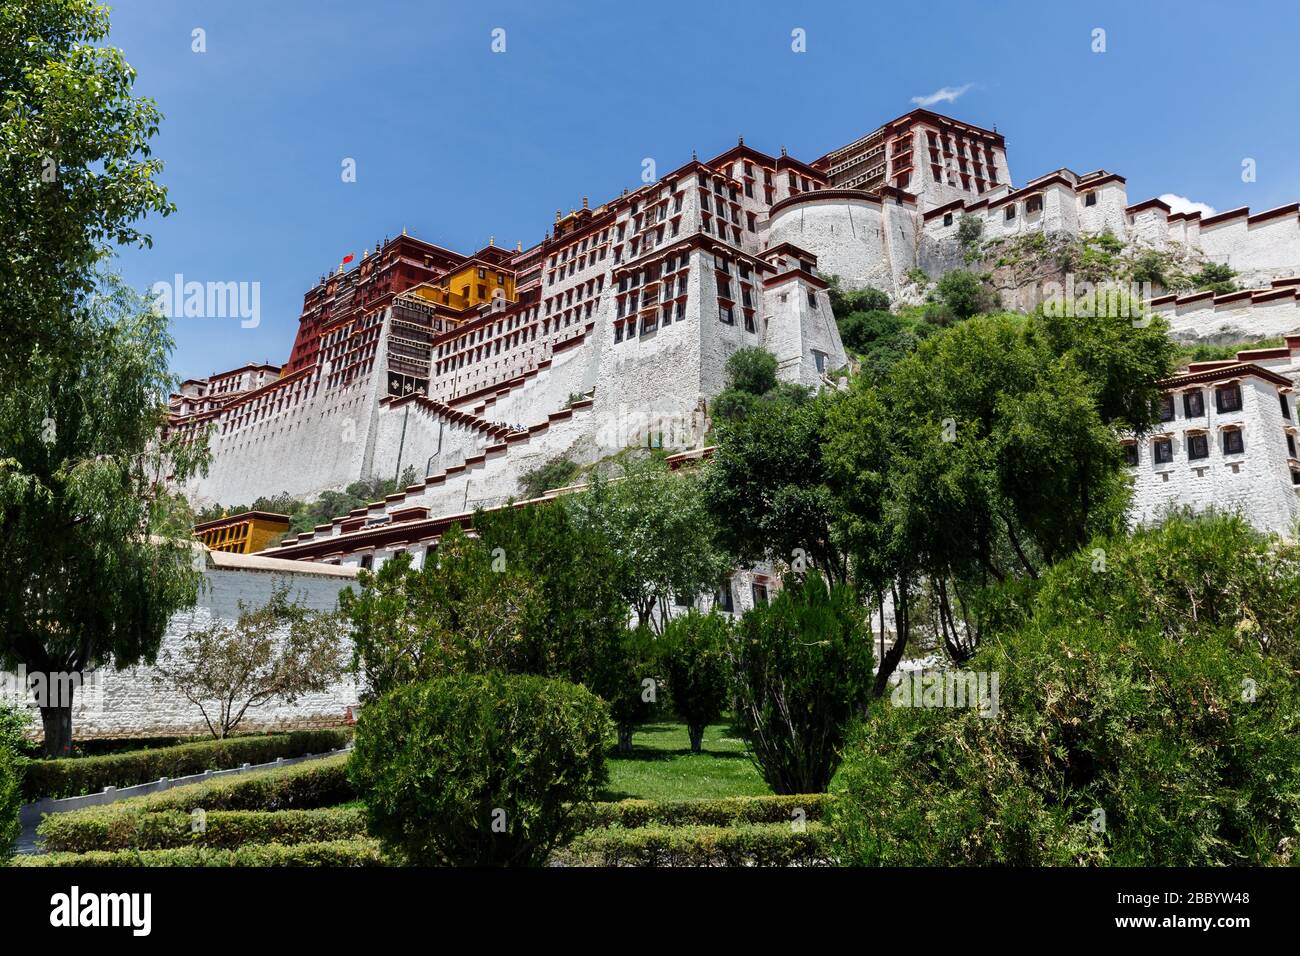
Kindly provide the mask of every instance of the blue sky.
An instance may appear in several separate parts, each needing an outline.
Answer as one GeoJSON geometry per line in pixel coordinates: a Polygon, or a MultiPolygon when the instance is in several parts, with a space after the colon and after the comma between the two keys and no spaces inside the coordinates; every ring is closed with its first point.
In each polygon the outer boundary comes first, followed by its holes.
{"type": "Polygon", "coordinates": [[[177,214],[152,221],[153,250],[123,252],[119,264],[129,281],[143,289],[180,271],[188,280],[261,283],[261,323],[244,329],[238,319],[175,319],[174,371],[188,378],[252,361],[287,359],[305,291],[345,256],[402,231],[460,251],[541,240],[557,209],[600,202],[639,182],[642,160],[653,157],[661,174],[687,161],[693,148],[705,159],[744,138],[755,148],[812,159],[915,107],[913,100],[944,89],[965,91],[930,108],[1005,133],[1015,183],[1064,165],[1081,172],[1103,167],[1127,176],[1130,202],[1169,192],[1224,210],[1246,204],[1257,210],[1300,199],[1300,134],[1294,47],[1300,16],[1295,2],[871,2],[519,2],[418,2],[414,0],[123,0],[113,4],[113,38],[139,73],[136,92],[156,99],[166,117],[155,145],[177,214]],[[806,53],[791,51],[794,29],[806,30],[806,53]],[[492,53],[492,30],[505,29],[505,53],[492,53]],[[1244,158],[1256,160],[1256,182],[1240,178],[1244,158]],[[1106,52],[1092,53],[1093,30],[1105,29],[1106,52]],[[192,52],[194,29],[205,30],[206,53],[192,52]],[[356,160],[356,183],[341,178],[345,158],[356,160]]]}

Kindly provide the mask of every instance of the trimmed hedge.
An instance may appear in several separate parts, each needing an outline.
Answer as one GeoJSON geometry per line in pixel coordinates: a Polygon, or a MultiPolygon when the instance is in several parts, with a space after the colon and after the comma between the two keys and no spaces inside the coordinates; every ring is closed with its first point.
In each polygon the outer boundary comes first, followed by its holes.
{"type": "MultiPolygon", "coordinates": [[[[269,811],[329,807],[357,800],[357,794],[346,774],[348,754],[339,754],[334,756],[281,768],[273,768],[176,788],[128,800],[112,806],[150,812],[176,810],[188,813],[198,807],[210,812],[216,810],[256,810],[269,811]]],[[[75,815],[88,811],[72,811],[75,815]]]]}
{"type": "Polygon", "coordinates": [[[248,845],[235,849],[217,849],[205,847],[188,847],[175,849],[99,851],[84,853],[59,853],[17,856],[11,865],[22,867],[74,867],[85,868],[108,867],[376,867],[388,865],[376,841],[363,838],[291,845],[269,844],[248,845]]]}
{"type": "Polygon", "coordinates": [[[20,832],[20,809],[22,801],[20,795],[21,761],[6,744],[0,742],[0,861],[7,857],[20,832]]]}
{"type": "Polygon", "coordinates": [[[831,866],[829,833],[823,824],[809,823],[799,832],[788,823],[771,824],[745,824],[733,827],[663,827],[653,826],[630,829],[604,829],[585,832],[552,858],[554,863],[581,866],[831,866]]]}
{"type": "Polygon", "coordinates": [[[742,824],[788,824],[795,820],[795,812],[801,810],[805,821],[820,821],[831,798],[825,793],[785,796],[738,797],[707,800],[658,801],[642,800],[596,803],[580,809],[578,816],[582,828],[620,827],[625,828],[703,826],[734,826],[742,824]]]}
{"type": "Polygon", "coordinates": [[[254,764],[335,750],[346,745],[351,736],[351,730],[329,729],[260,736],[240,737],[90,757],[26,761],[23,788],[24,799],[30,803],[45,798],[60,798],[100,792],[106,787],[126,787],[158,780],[163,777],[181,777],[211,770],[233,769],[247,763],[254,764]]]}
{"type": "Polygon", "coordinates": [[[193,833],[191,814],[177,810],[150,812],[104,807],[47,816],[38,829],[45,849],[51,852],[81,852],[129,849],[150,850],[193,846],[233,849],[246,845],[271,843],[286,844],[316,843],[350,839],[365,835],[364,808],[342,807],[305,810],[257,811],[215,811],[205,814],[203,832],[193,833]]]}

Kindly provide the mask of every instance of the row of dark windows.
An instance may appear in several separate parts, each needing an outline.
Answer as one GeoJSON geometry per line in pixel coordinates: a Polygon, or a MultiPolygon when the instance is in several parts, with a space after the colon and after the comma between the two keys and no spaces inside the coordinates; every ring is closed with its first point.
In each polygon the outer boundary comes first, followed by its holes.
{"type": "MultiPolygon", "coordinates": [[[[1207,433],[1194,433],[1187,436],[1187,459],[1192,461],[1209,458],[1209,437],[1207,433]]],[[[1234,428],[1225,430],[1221,433],[1221,450],[1224,455],[1242,454],[1244,450],[1244,442],[1242,430],[1234,428]]],[[[1173,443],[1170,438],[1154,438],[1152,442],[1153,463],[1157,465],[1172,463],[1174,458],[1173,443]]],[[[1139,453],[1137,443],[1129,442],[1124,445],[1126,463],[1130,466],[1136,466],[1139,462],[1139,453]]],[[[1292,439],[1288,435],[1288,445],[1293,448],[1292,439]]]]}
{"type": "MultiPolygon", "coordinates": [[[[1215,389],[1215,404],[1219,413],[1228,413],[1242,411],[1242,393],[1238,383],[1231,383],[1215,389]]],[[[1183,393],[1184,418],[1202,418],[1205,414],[1204,392],[1199,389],[1183,393]]],[[[1166,394],[1161,397],[1159,420],[1164,423],[1175,419],[1175,400],[1173,394],[1166,394]]],[[[1290,415],[1288,404],[1285,395],[1280,395],[1283,415],[1289,419],[1290,415]]]]}

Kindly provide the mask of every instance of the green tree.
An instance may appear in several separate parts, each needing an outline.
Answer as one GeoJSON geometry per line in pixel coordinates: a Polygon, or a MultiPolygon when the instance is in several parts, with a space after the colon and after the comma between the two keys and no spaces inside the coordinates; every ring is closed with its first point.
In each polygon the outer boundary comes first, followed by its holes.
{"type": "Polygon", "coordinates": [[[372,698],[399,687],[451,674],[519,671],[527,657],[527,637],[541,608],[535,583],[524,574],[510,568],[455,525],[442,535],[436,550],[427,555],[420,569],[413,568],[409,552],[385,561],[377,571],[362,570],[358,576],[359,594],[349,589],[340,594],[340,609],[351,619],[355,667],[372,698]]]}
{"type": "Polygon", "coordinates": [[[739,350],[727,360],[726,369],[729,385],[714,400],[711,405],[713,417],[720,419],[743,419],[756,407],[785,402],[798,404],[808,399],[811,390],[799,384],[779,381],[777,375],[778,364],[774,355],[761,347],[747,347],[739,350]]]}
{"type": "Polygon", "coordinates": [[[843,743],[853,722],[863,715],[870,697],[873,669],[871,642],[865,630],[863,610],[849,587],[828,587],[815,572],[802,579],[788,577],[782,590],[769,604],[753,608],[741,618],[735,639],[728,646],[738,708],[737,720],[747,739],[752,756],[765,781],[778,794],[816,793],[825,791],[840,762],[843,743]]]}
{"type": "Polygon", "coordinates": [[[157,178],[162,166],[149,149],[161,117],[153,101],[132,95],[135,73],[120,50],[101,45],[109,36],[109,8],[91,0],[7,0],[0,10],[0,240],[7,253],[0,262],[0,314],[5,316],[6,348],[0,352],[0,391],[22,388],[34,371],[41,376],[66,362],[69,374],[75,374],[85,321],[80,305],[93,296],[99,283],[96,270],[115,245],[150,245],[149,239],[137,222],[151,211],[164,215],[174,210],[157,178]]]}
{"type": "Polygon", "coordinates": [[[996,305],[995,298],[980,275],[962,270],[953,270],[941,277],[936,286],[936,293],[940,302],[947,306],[957,319],[967,319],[974,315],[991,311],[996,305]]]}
{"type": "Polygon", "coordinates": [[[526,507],[476,512],[472,523],[484,547],[506,567],[527,575],[534,584],[538,601],[537,612],[529,617],[524,649],[517,666],[528,672],[580,683],[607,700],[617,692],[622,676],[619,660],[621,644],[630,613],[622,594],[623,566],[611,545],[597,530],[580,526],[564,504],[554,502],[526,507]]]}
{"type": "Polygon", "coordinates": [[[189,630],[175,649],[168,649],[158,661],[155,682],[178,692],[198,708],[214,738],[227,738],[242,721],[249,708],[275,701],[291,704],[306,693],[326,691],[342,674],[345,666],[341,621],[336,614],[314,611],[291,599],[288,586],[275,586],[267,603],[254,607],[241,600],[236,621],[216,618],[203,627],[189,630]]]}
{"type": "Polygon", "coordinates": [[[199,577],[188,535],[169,528],[170,536],[149,535],[151,514],[170,474],[183,479],[203,463],[206,446],[157,441],[167,411],[162,398],[176,383],[166,368],[171,345],[166,320],[111,275],[103,275],[96,293],[75,303],[76,321],[63,331],[59,352],[36,351],[24,376],[0,388],[0,564],[0,665],[24,664],[30,674],[46,675],[46,687],[61,690],[41,703],[47,754],[67,754],[72,739],[72,706],[76,683],[85,670],[108,664],[123,668],[153,659],[172,613],[195,602],[199,577]]]}
{"type": "Polygon", "coordinates": [[[565,457],[558,456],[525,472],[519,479],[519,494],[525,500],[538,498],[548,490],[563,487],[572,482],[580,470],[576,463],[565,457]]]}
{"type": "Polygon", "coordinates": [[[731,569],[725,555],[715,546],[715,520],[705,504],[699,473],[689,470],[670,472],[659,462],[651,459],[626,465],[623,475],[611,480],[596,474],[587,489],[564,499],[579,529],[599,535],[607,542],[623,568],[619,583],[624,600],[637,616],[638,621],[660,634],[667,619],[669,602],[677,595],[694,596],[713,587],[731,569]]]}
{"type": "Polygon", "coordinates": [[[1160,321],[1138,322],[1116,316],[1059,318],[999,315],[971,319],[931,338],[895,366],[880,386],[861,380],[835,409],[826,454],[841,525],[863,591],[892,598],[898,632],[893,651],[883,659],[882,679],[902,655],[913,620],[911,600],[924,580],[934,593],[943,646],[955,661],[966,659],[979,641],[979,620],[973,613],[980,588],[1015,577],[1037,578],[1044,568],[1074,552],[1093,536],[1123,527],[1130,491],[1118,444],[1121,433],[1141,433],[1154,422],[1159,381],[1169,374],[1173,348],[1160,321]]]}
{"type": "Polygon", "coordinates": [[[809,564],[820,569],[838,583],[847,580],[848,564],[836,527],[837,507],[821,456],[828,437],[828,413],[838,396],[828,392],[801,404],[778,402],[757,406],[742,420],[718,422],[714,454],[704,475],[704,494],[720,546],[737,564],[748,565],[764,559],[785,562],[802,569],[809,564]]]}
{"type": "Polygon", "coordinates": [[[692,610],[686,614],[675,618],[666,627],[659,653],[675,712],[686,723],[692,752],[700,753],[705,726],[721,717],[728,700],[728,644],[731,634],[731,623],[720,613],[702,613],[692,610]]]}

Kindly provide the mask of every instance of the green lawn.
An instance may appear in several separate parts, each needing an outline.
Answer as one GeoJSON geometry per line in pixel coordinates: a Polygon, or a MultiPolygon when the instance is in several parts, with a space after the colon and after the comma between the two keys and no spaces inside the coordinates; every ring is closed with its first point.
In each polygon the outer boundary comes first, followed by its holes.
{"type": "Polygon", "coordinates": [[[610,774],[609,784],[601,799],[610,800],[632,799],[675,800],[765,795],[771,792],[746,754],[743,742],[728,724],[709,725],[704,733],[702,754],[691,754],[685,724],[666,722],[640,725],[633,736],[633,752],[623,756],[611,748],[608,763],[610,774]]]}

